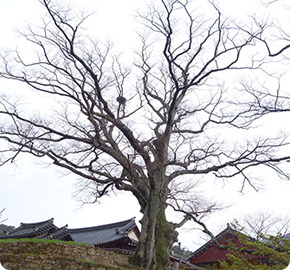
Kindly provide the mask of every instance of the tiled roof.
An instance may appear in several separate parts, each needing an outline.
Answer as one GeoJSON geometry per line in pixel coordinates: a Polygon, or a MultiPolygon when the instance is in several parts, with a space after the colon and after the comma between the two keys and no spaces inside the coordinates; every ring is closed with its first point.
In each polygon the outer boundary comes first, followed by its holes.
{"type": "Polygon", "coordinates": [[[136,241],[128,237],[129,232],[134,229],[138,232],[139,231],[135,223],[135,218],[119,222],[98,226],[84,228],[74,229],[68,229],[67,225],[61,228],[59,228],[53,224],[54,218],[42,222],[34,223],[21,223],[19,227],[7,234],[4,233],[0,234],[0,239],[19,238],[34,238],[51,239],[55,239],[67,241],[73,241],[86,244],[92,245],[96,245],[108,243],[119,240],[127,238],[126,242],[129,241],[131,245],[136,246],[136,241]]]}
{"type": "Polygon", "coordinates": [[[73,241],[69,232],[67,228],[68,227],[67,225],[51,233],[46,237],[49,239],[55,239],[62,240],[66,239],[72,241],[73,241]]]}
{"type": "MultiPolygon", "coordinates": [[[[227,228],[215,236],[215,238],[218,242],[221,240],[226,238],[226,235],[231,235],[235,237],[237,237],[239,232],[231,227],[229,223],[227,223],[227,228]]],[[[209,241],[199,248],[194,252],[191,255],[187,260],[189,261],[191,260],[207,249],[211,246],[213,245],[213,241],[211,240],[209,241]]],[[[247,236],[248,240],[254,242],[255,239],[251,237],[247,236]]]]}
{"type": "Polygon", "coordinates": [[[8,234],[4,234],[0,235],[0,239],[15,238],[23,238],[36,237],[40,235],[54,231],[58,229],[53,223],[53,218],[42,222],[34,223],[20,223],[20,226],[8,234]]]}
{"type": "MultiPolygon", "coordinates": [[[[194,252],[191,255],[187,260],[189,261],[197,256],[212,245],[213,245],[213,241],[211,240],[209,241],[199,248],[194,252]]],[[[217,235],[215,237],[217,241],[218,241],[223,238],[226,234],[237,235],[237,231],[231,228],[231,227],[228,222],[227,226],[228,227],[217,235]]]]}
{"type": "Polygon", "coordinates": [[[88,244],[90,245],[94,245],[111,242],[128,236],[128,232],[136,226],[135,222],[135,218],[127,220],[120,222],[114,223],[92,227],[76,229],[68,229],[69,233],[70,233],[72,238],[75,242],[88,244]]]}

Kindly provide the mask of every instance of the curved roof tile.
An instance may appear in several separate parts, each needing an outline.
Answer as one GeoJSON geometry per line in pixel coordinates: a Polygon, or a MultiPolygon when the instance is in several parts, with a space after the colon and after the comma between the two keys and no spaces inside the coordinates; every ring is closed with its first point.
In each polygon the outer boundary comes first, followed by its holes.
{"type": "Polygon", "coordinates": [[[72,238],[75,242],[88,244],[91,245],[95,245],[109,242],[117,240],[127,236],[129,231],[136,227],[135,218],[115,223],[91,227],[76,229],[70,229],[68,230],[72,238]]]}

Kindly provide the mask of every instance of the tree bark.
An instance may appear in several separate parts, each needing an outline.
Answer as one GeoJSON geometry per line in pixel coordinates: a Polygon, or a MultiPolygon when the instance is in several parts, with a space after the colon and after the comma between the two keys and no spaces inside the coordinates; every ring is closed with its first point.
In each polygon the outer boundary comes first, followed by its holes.
{"type": "Polygon", "coordinates": [[[141,222],[142,226],[141,233],[138,245],[135,253],[129,261],[136,266],[141,267],[148,269],[169,269],[170,258],[169,260],[171,246],[177,241],[177,232],[172,224],[166,220],[165,212],[166,206],[160,197],[156,194],[151,193],[148,199],[143,218],[142,218],[141,222]]]}

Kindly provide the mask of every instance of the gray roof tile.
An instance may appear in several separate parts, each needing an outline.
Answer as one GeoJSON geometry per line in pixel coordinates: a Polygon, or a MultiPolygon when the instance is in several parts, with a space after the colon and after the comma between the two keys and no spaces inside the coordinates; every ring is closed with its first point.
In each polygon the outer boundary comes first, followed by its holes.
{"type": "Polygon", "coordinates": [[[20,223],[19,227],[12,231],[7,235],[1,235],[0,237],[1,239],[14,238],[24,238],[35,237],[42,234],[57,230],[58,228],[53,223],[53,218],[42,222],[34,223],[20,223]]]}
{"type": "MultiPolygon", "coordinates": [[[[123,238],[128,237],[128,232],[137,227],[135,222],[135,218],[119,222],[103,225],[91,227],[75,229],[68,229],[67,225],[61,228],[59,228],[53,224],[54,218],[42,222],[34,223],[21,223],[19,227],[12,231],[8,235],[2,234],[0,235],[0,239],[17,238],[39,238],[37,237],[52,239],[67,240],[92,245],[97,245],[107,243],[118,240],[123,238]]],[[[132,244],[136,241],[131,240],[132,244]]]]}
{"type": "Polygon", "coordinates": [[[76,229],[68,229],[74,241],[79,243],[83,243],[91,245],[95,245],[103,243],[111,242],[122,238],[127,236],[128,232],[136,226],[135,222],[135,218],[127,220],[120,222],[114,223],[92,227],[76,229]]]}

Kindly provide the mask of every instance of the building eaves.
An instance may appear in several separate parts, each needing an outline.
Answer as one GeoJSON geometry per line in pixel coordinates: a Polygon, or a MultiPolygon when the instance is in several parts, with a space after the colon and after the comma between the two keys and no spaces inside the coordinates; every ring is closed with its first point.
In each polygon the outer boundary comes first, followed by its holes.
{"type": "Polygon", "coordinates": [[[97,245],[107,243],[121,239],[128,236],[128,232],[136,226],[135,222],[135,218],[131,219],[120,222],[97,226],[77,229],[68,229],[69,233],[71,234],[72,238],[75,242],[88,244],[91,245],[97,245]]]}

